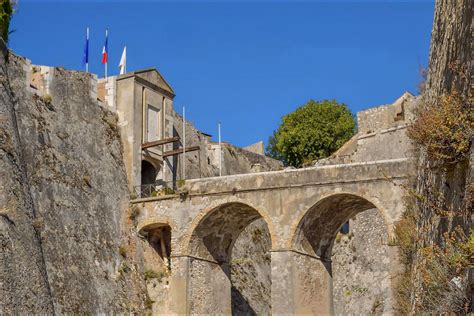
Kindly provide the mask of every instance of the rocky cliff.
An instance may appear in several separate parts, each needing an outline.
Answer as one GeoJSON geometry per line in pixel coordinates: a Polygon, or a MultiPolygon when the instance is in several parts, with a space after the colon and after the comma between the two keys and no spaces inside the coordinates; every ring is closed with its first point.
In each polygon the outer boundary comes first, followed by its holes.
{"type": "Polygon", "coordinates": [[[469,0],[459,0],[455,1],[447,0],[437,0],[436,2],[430,49],[429,66],[425,88],[425,97],[432,98],[451,92],[455,90],[465,95],[469,93],[472,73],[472,55],[473,45],[472,40],[473,26],[472,22],[474,7],[474,3],[469,0]]]}
{"type": "Polygon", "coordinates": [[[133,256],[129,255],[127,269],[123,271],[124,256],[119,253],[120,246],[130,243],[130,228],[126,223],[129,197],[120,146],[114,115],[99,107],[93,92],[93,78],[85,74],[57,68],[49,68],[47,89],[43,90],[32,84],[32,73],[39,70],[28,61],[4,50],[1,59],[1,141],[0,240],[1,251],[0,274],[0,313],[82,314],[138,312],[142,310],[146,295],[143,281],[138,272],[140,266],[133,256]]]}
{"type": "MultiPolygon", "coordinates": [[[[53,300],[47,273],[40,232],[37,224],[39,216],[38,212],[35,208],[34,199],[29,189],[29,181],[26,171],[27,167],[23,155],[15,107],[17,103],[11,81],[12,67],[6,63],[6,56],[7,52],[2,41],[2,49],[0,59],[0,76],[1,80],[0,95],[0,213],[0,313],[7,314],[36,312],[41,313],[53,313],[53,300]]],[[[20,64],[17,71],[21,72],[23,70],[20,64]]]]}
{"type": "MultiPolygon", "coordinates": [[[[430,111],[435,112],[443,106],[443,98],[457,96],[462,104],[458,113],[453,113],[453,117],[467,116],[467,129],[472,133],[464,139],[471,144],[462,151],[462,158],[446,163],[439,159],[434,159],[427,149],[427,142],[418,145],[416,189],[413,208],[416,220],[416,232],[412,244],[414,255],[408,259],[408,274],[407,279],[411,280],[405,299],[411,312],[438,313],[450,312],[465,313],[472,309],[469,296],[472,298],[472,287],[469,283],[468,272],[460,265],[451,269],[448,264],[441,264],[444,268],[440,274],[434,277],[431,266],[447,259],[435,251],[439,248],[446,252],[452,248],[456,249],[464,239],[472,233],[473,196],[474,192],[473,186],[474,162],[473,158],[474,144],[474,136],[472,132],[473,117],[472,90],[472,57],[473,45],[472,41],[474,9],[474,2],[467,0],[452,1],[446,0],[436,0],[428,74],[423,97],[424,106],[432,105],[430,111]],[[427,253],[434,250],[434,255],[427,258],[427,253]],[[455,287],[453,281],[455,277],[457,281],[455,287]]],[[[448,127],[443,130],[447,147],[455,142],[449,139],[449,133],[455,129],[449,122],[440,122],[448,127]]]]}

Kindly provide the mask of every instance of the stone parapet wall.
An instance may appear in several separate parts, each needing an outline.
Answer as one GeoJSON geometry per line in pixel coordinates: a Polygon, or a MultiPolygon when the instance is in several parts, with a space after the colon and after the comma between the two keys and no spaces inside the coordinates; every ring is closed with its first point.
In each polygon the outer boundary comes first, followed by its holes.
{"type": "Polygon", "coordinates": [[[368,134],[391,128],[405,124],[413,119],[413,103],[409,102],[415,97],[409,93],[406,92],[392,104],[375,107],[357,113],[358,131],[361,134],[368,134]]]}
{"type": "Polygon", "coordinates": [[[274,172],[263,172],[252,174],[243,174],[192,180],[188,180],[183,188],[188,194],[192,194],[228,192],[246,190],[257,190],[263,188],[269,189],[276,188],[280,188],[311,184],[322,184],[364,181],[373,179],[400,178],[404,178],[412,173],[412,168],[407,159],[394,159],[389,160],[322,166],[300,169],[291,169],[274,172]]]}

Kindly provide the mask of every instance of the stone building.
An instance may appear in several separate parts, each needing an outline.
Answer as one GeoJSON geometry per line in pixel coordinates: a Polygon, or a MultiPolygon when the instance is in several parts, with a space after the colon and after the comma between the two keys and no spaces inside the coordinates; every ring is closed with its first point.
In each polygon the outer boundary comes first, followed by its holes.
{"type": "Polygon", "coordinates": [[[154,184],[161,181],[164,185],[175,180],[173,173],[173,160],[168,154],[172,150],[174,118],[173,113],[173,100],[175,95],[173,90],[157,69],[146,69],[98,80],[97,91],[98,99],[118,115],[119,119],[118,125],[120,129],[124,152],[124,160],[129,184],[131,189],[138,186],[154,184]]]}
{"type": "Polygon", "coordinates": [[[130,190],[138,196],[159,195],[169,189],[175,189],[180,179],[185,179],[218,176],[220,163],[219,153],[222,157],[222,174],[246,173],[249,164],[254,171],[273,170],[282,167],[281,163],[265,156],[263,150],[263,141],[253,145],[249,150],[239,148],[225,142],[220,146],[211,140],[211,135],[199,131],[191,124],[187,122],[186,127],[187,132],[185,151],[185,158],[183,155],[184,145],[182,140],[183,118],[174,111],[173,102],[175,94],[171,86],[164,78],[157,69],[150,68],[131,72],[121,75],[98,79],[97,84],[97,97],[104,107],[116,112],[119,118],[118,125],[122,140],[124,155],[124,160],[130,190]],[[186,160],[186,170],[184,175],[182,165],[186,160]]]}

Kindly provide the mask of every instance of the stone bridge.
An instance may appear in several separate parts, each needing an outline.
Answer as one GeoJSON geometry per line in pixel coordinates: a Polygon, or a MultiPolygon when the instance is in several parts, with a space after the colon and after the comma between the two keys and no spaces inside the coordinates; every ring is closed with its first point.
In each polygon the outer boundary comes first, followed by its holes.
{"type": "Polygon", "coordinates": [[[143,236],[148,236],[153,230],[168,226],[171,233],[170,242],[170,261],[171,272],[166,310],[171,314],[231,314],[230,260],[232,247],[240,232],[255,219],[263,218],[270,232],[272,248],[271,253],[271,306],[273,314],[333,314],[332,289],[331,250],[335,237],[341,226],[356,214],[376,207],[384,218],[388,235],[393,236],[394,223],[400,218],[403,208],[402,198],[404,194],[402,186],[411,172],[411,167],[406,158],[381,161],[323,166],[309,168],[188,180],[177,195],[135,200],[136,205],[141,208],[137,230],[143,236]]]}

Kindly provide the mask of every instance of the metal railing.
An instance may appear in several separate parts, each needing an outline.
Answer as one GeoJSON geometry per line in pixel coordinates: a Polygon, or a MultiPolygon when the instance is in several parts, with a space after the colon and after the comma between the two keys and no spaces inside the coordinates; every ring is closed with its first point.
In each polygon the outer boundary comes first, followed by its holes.
{"type": "Polygon", "coordinates": [[[176,194],[178,188],[184,185],[184,180],[177,180],[173,181],[156,181],[155,183],[139,185],[133,187],[134,198],[143,198],[170,195],[176,194]]]}

